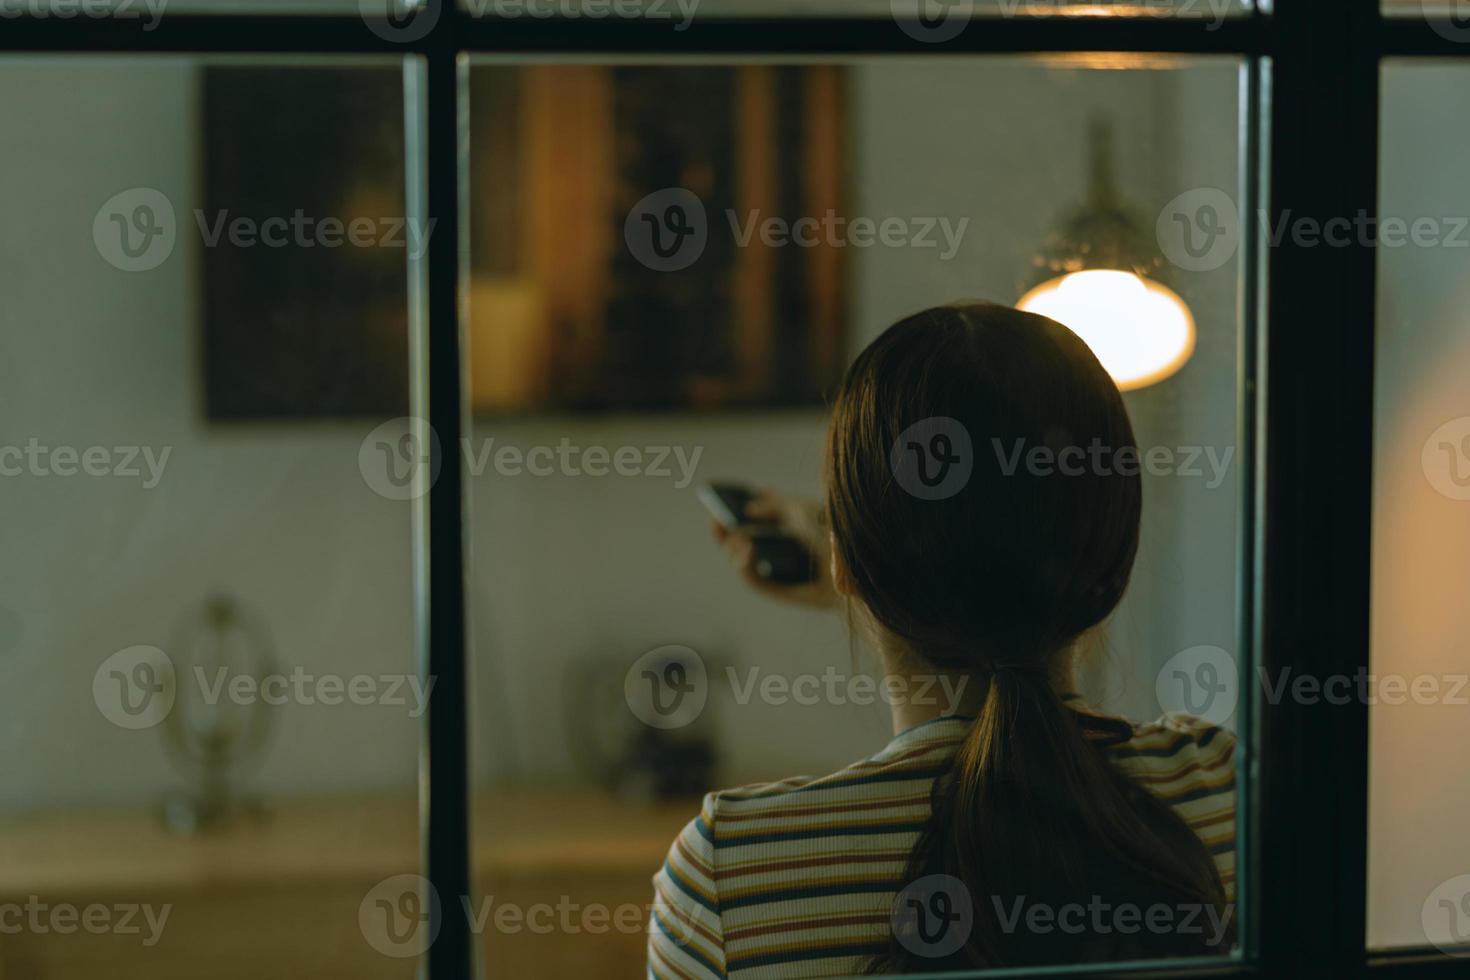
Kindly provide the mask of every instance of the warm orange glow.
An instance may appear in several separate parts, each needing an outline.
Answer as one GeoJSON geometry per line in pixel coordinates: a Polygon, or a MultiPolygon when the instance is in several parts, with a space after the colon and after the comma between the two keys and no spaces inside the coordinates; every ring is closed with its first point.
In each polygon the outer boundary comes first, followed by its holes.
{"type": "Polygon", "coordinates": [[[1064,324],[1085,341],[1122,391],[1132,390],[1156,383],[1177,372],[1193,353],[1196,327],[1188,307],[1178,295],[1161,284],[1121,270],[1084,270],[1049,280],[1026,293],[1016,305],[1021,309],[1043,315],[1064,324]]]}

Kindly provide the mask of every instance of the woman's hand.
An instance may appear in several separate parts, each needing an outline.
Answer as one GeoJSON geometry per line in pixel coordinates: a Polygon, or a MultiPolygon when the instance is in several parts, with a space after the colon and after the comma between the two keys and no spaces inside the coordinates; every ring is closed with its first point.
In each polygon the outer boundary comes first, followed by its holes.
{"type": "Polygon", "coordinates": [[[761,579],[755,569],[755,553],[751,536],[740,530],[730,531],[714,520],[710,524],[716,541],[722,544],[737,569],[750,586],[763,594],[779,600],[817,608],[834,608],[840,604],[840,598],[831,580],[831,561],[829,536],[820,514],[818,502],[789,497],[763,489],[746,505],[745,520],[777,526],[782,532],[798,541],[812,555],[816,576],[813,581],[799,584],[778,584],[761,579]]]}

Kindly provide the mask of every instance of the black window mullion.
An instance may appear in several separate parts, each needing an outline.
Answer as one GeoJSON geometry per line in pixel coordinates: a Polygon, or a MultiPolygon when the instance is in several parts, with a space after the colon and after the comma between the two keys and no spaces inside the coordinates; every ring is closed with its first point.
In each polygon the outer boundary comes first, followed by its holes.
{"type": "MultiPolygon", "coordinates": [[[[1265,248],[1268,287],[1264,374],[1264,465],[1261,475],[1262,554],[1261,667],[1273,683],[1281,676],[1355,676],[1368,660],[1375,272],[1374,250],[1356,239],[1347,247],[1301,246],[1288,237],[1265,248]]],[[[1338,978],[1360,976],[1365,959],[1367,767],[1367,705],[1298,702],[1288,695],[1270,704],[1261,676],[1250,683],[1259,723],[1255,884],[1262,970],[1270,976],[1338,978]]],[[[1378,154],[1378,58],[1374,34],[1381,0],[1344,0],[1329,7],[1307,0],[1278,0],[1271,100],[1268,234],[1286,222],[1375,216],[1378,154]]]]}
{"type": "Polygon", "coordinates": [[[669,21],[607,18],[558,20],[475,18],[458,11],[451,0],[436,0],[442,5],[433,29],[423,37],[392,39],[371,31],[359,16],[167,13],[147,32],[131,20],[85,18],[0,19],[0,51],[247,53],[421,53],[452,48],[464,53],[645,53],[649,54],[758,53],[1024,53],[1108,51],[1195,54],[1261,54],[1271,49],[1273,29],[1270,17],[1236,17],[1217,23],[1208,18],[1144,16],[1111,18],[1041,17],[976,18],[959,36],[941,45],[922,42],[902,32],[888,17],[729,19],[697,16],[685,31],[675,31],[669,21]]]}
{"type": "MultiPolygon", "coordinates": [[[[472,894],[473,866],[470,831],[471,785],[469,763],[469,649],[466,614],[468,531],[461,441],[467,427],[467,396],[460,302],[462,247],[460,228],[462,175],[460,171],[461,99],[457,48],[452,29],[434,32],[424,55],[422,108],[427,210],[432,221],[426,275],[427,361],[419,380],[428,380],[428,419],[439,446],[439,472],[426,497],[428,589],[417,597],[428,626],[426,669],[434,685],[421,744],[420,785],[421,842],[426,875],[440,904],[438,934],[425,957],[424,974],[433,980],[473,980],[478,950],[467,911],[472,894]]],[[[446,9],[447,26],[453,24],[458,12],[446,9]]]]}

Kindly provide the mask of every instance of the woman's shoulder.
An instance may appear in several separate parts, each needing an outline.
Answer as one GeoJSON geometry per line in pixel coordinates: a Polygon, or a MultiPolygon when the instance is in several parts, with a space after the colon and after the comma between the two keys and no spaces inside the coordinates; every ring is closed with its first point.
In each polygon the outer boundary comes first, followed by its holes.
{"type": "Polygon", "coordinates": [[[1172,712],[1148,722],[1132,724],[1133,734],[1129,741],[1142,747],[1163,748],[1175,751],[1212,751],[1233,754],[1236,743],[1236,736],[1228,729],[1193,714],[1172,712]]]}
{"type": "Polygon", "coordinates": [[[1066,699],[1081,717],[1089,736],[1102,744],[1109,753],[1119,758],[1164,759],[1202,754],[1219,759],[1233,758],[1236,740],[1233,732],[1196,715],[1179,712],[1167,713],[1151,721],[1139,722],[1099,710],[1074,695],[1066,699]]]}
{"type": "MultiPolygon", "coordinates": [[[[749,917],[766,915],[793,894],[826,887],[835,881],[851,884],[853,854],[865,854],[864,871],[880,880],[901,876],[906,857],[929,814],[929,796],[934,778],[942,772],[969,723],[967,719],[952,718],[918,726],[894,738],[882,751],[826,774],[753,783],[706,794],[697,815],[677,838],[662,869],[655,876],[654,927],[650,935],[650,960],[664,965],[670,975],[710,978],[726,975],[726,916],[749,935],[749,917]]],[[[735,953],[764,941],[745,936],[732,940],[735,953]]],[[[877,893],[864,892],[855,912],[869,914],[864,904],[877,893]]]]}
{"type": "Polygon", "coordinates": [[[1235,784],[1236,737],[1230,730],[1194,715],[1171,713],[1149,722],[1131,724],[1131,736],[1108,747],[1108,753],[1119,767],[1174,805],[1212,798],[1224,798],[1234,793],[1235,784]]]}
{"type": "Polygon", "coordinates": [[[813,812],[831,805],[853,801],[880,802],[887,799],[905,803],[920,794],[926,802],[929,784],[947,768],[949,759],[960,742],[971,720],[955,716],[924,723],[898,735],[880,751],[822,776],[801,775],[770,782],[758,782],[718,791],[706,797],[706,807],[713,805],[722,813],[741,814],[782,811],[813,812]]]}
{"type": "Polygon", "coordinates": [[[1133,737],[1111,748],[1114,765],[1173,809],[1199,837],[1213,857],[1227,895],[1233,899],[1235,882],[1236,798],[1236,737],[1233,731],[1196,716],[1176,713],[1134,727],[1133,737]]]}

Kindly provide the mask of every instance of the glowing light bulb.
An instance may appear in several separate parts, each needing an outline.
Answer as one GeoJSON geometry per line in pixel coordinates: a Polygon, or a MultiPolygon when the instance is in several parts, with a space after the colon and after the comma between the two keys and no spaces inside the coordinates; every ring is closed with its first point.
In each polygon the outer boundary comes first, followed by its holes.
{"type": "Polygon", "coordinates": [[[1161,284],[1121,270],[1094,269],[1071,273],[1046,281],[1025,294],[1017,304],[1020,309],[1043,315],[1066,325],[1086,343],[1122,391],[1152,385],[1176,373],[1191,356],[1195,343],[1195,323],[1188,307],[1176,293],[1161,284]]]}

